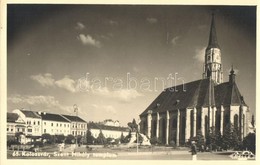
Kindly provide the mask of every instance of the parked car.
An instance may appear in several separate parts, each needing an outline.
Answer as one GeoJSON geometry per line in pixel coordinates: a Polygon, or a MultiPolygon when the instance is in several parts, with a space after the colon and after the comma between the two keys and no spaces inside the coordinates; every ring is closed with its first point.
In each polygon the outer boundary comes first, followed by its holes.
{"type": "Polygon", "coordinates": [[[233,159],[242,160],[254,160],[255,159],[255,155],[250,151],[235,151],[234,153],[229,156],[233,159]]]}

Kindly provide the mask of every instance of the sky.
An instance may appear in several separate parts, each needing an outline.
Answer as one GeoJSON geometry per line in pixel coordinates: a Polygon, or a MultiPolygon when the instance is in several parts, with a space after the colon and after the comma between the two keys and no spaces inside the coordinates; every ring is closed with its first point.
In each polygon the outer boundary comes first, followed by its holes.
{"type": "Polygon", "coordinates": [[[23,108],[38,111],[75,115],[73,108],[74,103],[78,106],[79,116],[88,121],[102,121],[106,119],[119,120],[123,127],[134,118],[138,121],[138,117],[161,92],[166,87],[172,86],[187,82],[198,80],[202,78],[205,49],[208,43],[212,11],[214,10],[218,41],[221,48],[224,81],[228,81],[228,76],[232,64],[236,72],[236,81],[240,91],[253,114],[255,113],[256,73],[256,8],[248,6],[187,6],[165,5],[17,5],[9,4],[7,10],[7,89],[8,95],[7,99],[8,113],[17,108],[23,108]]]}

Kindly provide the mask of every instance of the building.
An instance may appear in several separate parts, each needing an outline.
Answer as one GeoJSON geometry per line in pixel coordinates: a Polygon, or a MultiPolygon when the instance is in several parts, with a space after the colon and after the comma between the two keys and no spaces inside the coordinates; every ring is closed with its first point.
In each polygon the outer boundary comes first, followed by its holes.
{"type": "Polygon", "coordinates": [[[70,135],[71,133],[74,137],[75,136],[79,135],[84,136],[86,135],[87,127],[87,122],[82,119],[81,118],[77,116],[63,115],[61,115],[65,118],[71,123],[70,126],[70,135]]]}
{"type": "Polygon", "coordinates": [[[26,135],[26,126],[24,121],[20,118],[18,114],[14,113],[7,113],[7,137],[11,137],[15,136],[16,133],[25,133],[26,135]]]}
{"type": "Polygon", "coordinates": [[[70,134],[71,132],[71,125],[70,121],[66,118],[59,114],[54,114],[43,112],[38,112],[41,117],[42,121],[42,134],[49,133],[47,134],[54,135],[64,135],[66,136],[70,134]]]}
{"type": "Polygon", "coordinates": [[[82,119],[79,117],[67,115],[47,113],[45,112],[37,112],[29,110],[21,109],[16,109],[11,113],[7,113],[7,135],[13,136],[17,133],[21,133],[27,137],[30,138],[39,138],[43,134],[60,135],[62,134],[66,136],[70,134],[75,135],[73,136],[80,135],[85,136],[86,134],[87,126],[87,122],[82,119]]]}
{"type": "Polygon", "coordinates": [[[123,133],[123,136],[127,136],[129,133],[129,128],[125,127],[111,126],[98,123],[90,122],[88,124],[88,128],[90,131],[93,137],[96,138],[99,136],[100,132],[102,132],[105,138],[109,138],[116,139],[120,138],[123,133]]]}
{"type": "Polygon", "coordinates": [[[104,123],[103,121],[104,125],[119,127],[120,126],[120,122],[118,120],[114,121],[111,119],[106,119],[105,121],[104,119],[104,123]]]}
{"type": "Polygon", "coordinates": [[[12,112],[15,113],[25,122],[26,126],[25,131],[25,135],[30,136],[35,136],[33,137],[41,136],[42,134],[42,125],[41,116],[36,112],[28,110],[22,109],[16,109],[12,112]]]}
{"type": "Polygon", "coordinates": [[[140,125],[140,130],[150,138],[156,137],[160,139],[163,143],[168,144],[173,140],[177,146],[185,144],[189,139],[196,136],[199,129],[204,137],[209,133],[211,127],[213,127],[223,135],[223,130],[228,123],[232,123],[239,133],[239,136],[242,140],[248,133],[249,108],[241,94],[237,86],[236,79],[236,75],[232,67],[230,73],[228,82],[223,82],[223,75],[221,57],[221,50],[217,40],[216,30],[214,16],[213,14],[210,31],[209,42],[205,52],[205,60],[204,71],[202,75],[203,79],[165,89],[140,115],[141,120],[140,125]]]}

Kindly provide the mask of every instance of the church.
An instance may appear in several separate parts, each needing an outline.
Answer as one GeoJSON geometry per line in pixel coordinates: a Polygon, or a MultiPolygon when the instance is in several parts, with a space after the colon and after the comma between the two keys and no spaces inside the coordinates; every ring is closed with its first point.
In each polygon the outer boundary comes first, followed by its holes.
{"type": "Polygon", "coordinates": [[[248,134],[248,123],[250,119],[250,115],[249,108],[239,90],[236,81],[236,75],[232,66],[229,76],[229,82],[223,82],[223,69],[221,61],[221,50],[219,45],[217,39],[214,15],[212,16],[209,39],[208,45],[205,51],[205,60],[203,70],[202,79],[183,84],[173,87],[165,89],[140,115],[140,132],[146,135],[150,138],[159,138],[163,144],[170,144],[171,140],[178,146],[183,145],[191,138],[196,136],[199,129],[203,136],[207,135],[212,127],[213,127],[223,135],[223,132],[226,125],[230,123],[238,130],[239,138],[242,139],[248,134]]]}

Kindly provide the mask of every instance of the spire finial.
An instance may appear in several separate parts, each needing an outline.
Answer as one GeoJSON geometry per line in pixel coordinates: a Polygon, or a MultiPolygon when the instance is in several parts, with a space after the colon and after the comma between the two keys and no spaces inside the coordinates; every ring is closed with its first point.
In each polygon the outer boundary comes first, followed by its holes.
{"type": "Polygon", "coordinates": [[[214,48],[220,48],[218,44],[216,31],[215,22],[215,13],[213,9],[212,14],[212,18],[211,22],[210,33],[208,45],[207,49],[214,48]]]}
{"type": "Polygon", "coordinates": [[[235,72],[233,68],[233,64],[232,63],[231,68],[230,74],[233,75],[235,72]]]}

